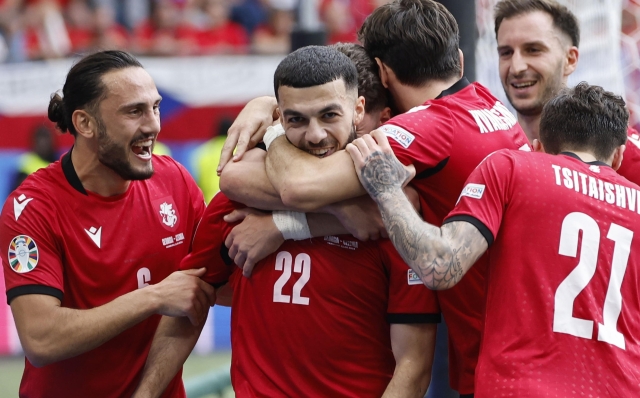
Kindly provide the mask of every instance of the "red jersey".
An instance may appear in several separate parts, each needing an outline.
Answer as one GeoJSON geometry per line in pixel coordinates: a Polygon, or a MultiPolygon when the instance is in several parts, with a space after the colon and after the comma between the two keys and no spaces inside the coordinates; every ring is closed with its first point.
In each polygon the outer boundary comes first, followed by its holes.
{"type": "MultiPolygon", "coordinates": [[[[204,199],[198,187],[185,169],[169,157],[153,156],[155,173],[149,180],[132,181],[126,193],[111,197],[103,197],[84,190],[74,169],[69,152],[59,161],[31,175],[7,199],[1,215],[0,244],[9,253],[2,257],[8,301],[25,294],[46,294],[60,299],[63,308],[90,309],[107,303],[136,289],[159,282],[176,270],[188,251],[196,225],[204,210],[204,199]]],[[[59,397],[119,397],[130,396],[138,383],[160,316],[155,314],[95,349],[80,355],[39,368],[34,367],[27,358],[20,388],[20,397],[54,396],[59,397]]],[[[164,396],[183,397],[184,391],[179,373],[170,384],[164,396]]]]}
{"type": "MultiPolygon", "coordinates": [[[[477,83],[471,84],[463,78],[438,97],[395,117],[380,128],[387,136],[397,158],[405,165],[414,164],[417,175],[411,183],[421,197],[423,218],[431,224],[440,225],[447,214],[453,209],[467,177],[486,156],[497,150],[505,148],[530,150],[527,138],[513,115],[484,87],[477,83]]],[[[440,306],[449,329],[450,385],[461,394],[474,393],[474,371],[478,357],[485,293],[485,272],[488,260],[485,256],[471,269],[458,285],[451,289],[437,292],[440,306]]]]}
{"type": "Polygon", "coordinates": [[[621,177],[602,162],[584,163],[572,154],[551,155],[513,151],[501,151],[489,157],[469,178],[458,203],[445,222],[464,219],[477,226],[491,246],[485,324],[476,381],[475,397],[636,397],[640,391],[640,222],[640,187],[621,177]]]}
{"type": "Polygon", "coordinates": [[[439,322],[440,314],[433,293],[424,287],[419,279],[400,258],[390,241],[362,242],[351,236],[330,236],[302,241],[286,241],[277,251],[257,264],[250,278],[245,278],[229,257],[223,242],[233,226],[224,222],[222,217],[238,207],[219,192],[208,206],[193,244],[193,251],[181,263],[182,270],[207,266],[207,274],[202,278],[216,287],[229,281],[233,289],[231,324],[232,359],[231,372],[232,383],[237,397],[300,397],[309,395],[331,397],[380,397],[391,379],[395,366],[390,340],[390,323],[416,323],[439,322]]]}
{"type": "Polygon", "coordinates": [[[640,185],[640,135],[634,128],[630,127],[628,129],[628,138],[625,151],[624,152],[622,165],[620,167],[617,171],[618,173],[632,182],[640,185]]]}

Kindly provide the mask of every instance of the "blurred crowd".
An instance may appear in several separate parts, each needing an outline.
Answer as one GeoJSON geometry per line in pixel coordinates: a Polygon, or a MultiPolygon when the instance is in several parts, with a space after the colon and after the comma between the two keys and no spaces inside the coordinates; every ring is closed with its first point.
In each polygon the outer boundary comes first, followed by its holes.
{"type": "Polygon", "coordinates": [[[0,62],[18,62],[65,57],[100,49],[124,49],[139,55],[152,56],[186,56],[214,54],[287,54],[291,45],[291,33],[298,25],[300,2],[306,2],[316,8],[326,31],[328,43],[355,41],[357,29],[372,10],[385,0],[0,0],[0,62]]]}

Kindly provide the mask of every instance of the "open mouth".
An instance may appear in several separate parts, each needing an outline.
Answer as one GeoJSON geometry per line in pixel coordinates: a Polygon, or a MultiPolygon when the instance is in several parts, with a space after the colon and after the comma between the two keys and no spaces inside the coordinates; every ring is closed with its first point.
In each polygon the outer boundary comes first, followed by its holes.
{"type": "Polygon", "coordinates": [[[134,142],[131,147],[134,154],[139,158],[143,160],[147,160],[151,159],[152,155],[152,151],[153,139],[146,139],[148,140],[138,141],[134,142]]]}
{"type": "Polygon", "coordinates": [[[521,89],[530,87],[536,84],[538,82],[534,81],[529,81],[531,82],[523,82],[515,83],[511,83],[512,87],[513,87],[517,89],[521,89]]]}
{"type": "Polygon", "coordinates": [[[313,155],[320,158],[328,156],[333,153],[332,148],[325,148],[321,149],[308,149],[308,152],[313,155]]]}

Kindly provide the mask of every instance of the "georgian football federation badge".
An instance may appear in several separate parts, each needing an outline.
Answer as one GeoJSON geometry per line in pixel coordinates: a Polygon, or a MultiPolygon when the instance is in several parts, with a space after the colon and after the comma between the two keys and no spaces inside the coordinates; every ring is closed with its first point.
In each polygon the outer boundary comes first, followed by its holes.
{"type": "Polygon", "coordinates": [[[19,235],[13,238],[9,246],[8,257],[8,261],[11,268],[18,273],[26,273],[32,271],[38,265],[39,254],[37,246],[35,242],[31,237],[24,235],[19,235]]]}
{"type": "Polygon", "coordinates": [[[160,221],[165,229],[170,231],[174,231],[178,228],[179,224],[179,216],[174,199],[170,196],[153,201],[154,212],[158,215],[160,221]]]}

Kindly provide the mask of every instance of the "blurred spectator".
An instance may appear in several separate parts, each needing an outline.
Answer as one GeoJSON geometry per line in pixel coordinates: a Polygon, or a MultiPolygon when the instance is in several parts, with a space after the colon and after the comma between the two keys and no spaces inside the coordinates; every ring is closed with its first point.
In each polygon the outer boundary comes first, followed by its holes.
{"type": "Polygon", "coordinates": [[[221,151],[227,136],[227,132],[233,121],[228,119],[223,119],[220,123],[214,137],[196,148],[192,156],[192,164],[194,168],[194,179],[202,191],[205,198],[207,204],[219,190],[219,177],[216,171],[220,158],[221,151]]]}
{"type": "Polygon", "coordinates": [[[322,0],[320,7],[321,18],[324,20],[328,36],[328,44],[333,44],[339,42],[357,42],[357,32],[368,15],[377,7],[390,1],[391,0],[322,0]]]}
{"type": "Polygon", "coordinates": [[[253,52],[259,54],[286,54],[290,52],[291,46],[291,33],[294,27],[295,23],[294,9],[296,4],[295,1],[270,0],[270,4],[268,24],[259,26],[254,33],[252,40],[253,52]]]}
{"type": "Polygon", "coordinates": [[[20,157],[17,171],[14,180],[13,190],[21,184],[27,176],[42,168],[46,167],[51,163],[56,160],[56,151],[54,143],[54,136],[50,129],[44,126],[39,126],[32,132],[32,148],[31,152],[26,153],[20,157]]]}
{"type": "Polygon", "coordinates": [[[116,22],[116,9],[105,5],[98,5],[95,10],[93,15],[94,21],[94,31],[92,41],[92,48],[101,50],[116,49],[127,50],[129,46],[128,32],[124,27],[116,22]]]}
{"type": "Polygon", "coordinates": [[[85,52],[91,47],[93,38],[94,24],[93,12],[86,0],[71,0],[67,6],[64,13],[66,18],[66,28],[71,44],[71,49],[74,54],[85,52]]]}
{"type": "Polygon", "coordinates": [[[71,42],[65,24],[59,3],[52,0],[41,0],[39,1],[33,1],[26,5],[24,13],[25,43],[27,55],[29,59],[42,59],[57,58],[67,56],[71,50],[71,42]]]}
{"type": "Polygon", "coordinates": [[[133,50],[138,53],[148,55],[160,55],[169,56],[194,54],[197,50],[197,30],[184,20],[183,11],[183,2],[176,0],[152,0],[150,10],[150,18],[139,25],[134,31],[133,50]]]}
{"type": "Polygon", "coordinates": [[[231,10],[231,5],[229,0],[203,0],[203,9],[207,19],[202,31],[198,35],[200,50],[201,54],[238,54],[247,53],[249,43],[248,36],[243,26],[230,20],[231,10]]]}
{"type": "Polygon", "coordinates": [[[232,7],[231,20],[240,24],[244,27],[248,34],[252,35],[257,27],[267,22],[268,16],[267,7],[262,3],[266,0],[239,0],[239,2],[232,7]]]}

